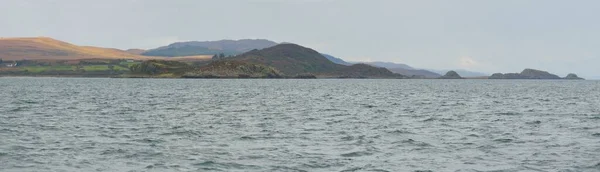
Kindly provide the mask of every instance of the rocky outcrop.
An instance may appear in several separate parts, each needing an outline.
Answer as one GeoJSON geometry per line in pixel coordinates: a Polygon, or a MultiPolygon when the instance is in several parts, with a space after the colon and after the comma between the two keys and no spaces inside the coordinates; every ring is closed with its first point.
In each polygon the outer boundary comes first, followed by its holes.
{"type": "Polygon", "coordinates": [[[130,67],[130,71],[134,74],[152,75],[171,74],[181,74],[189,70],[193,67],[186,63],[174,61],[158,60],[150,60],[142,63],[133,65],[130,67]]]}
{"type": "Polygon", "coordinates": [[[563,79],[558,76],[545,71],[538,70],[534,69],[526,69],[519,73],[508,73],[504,74],[500,73],[496,73],[489,77],[487,78],[490,79],[563,79]]]}
{"type": "Polygon", "coordinates": [[[570,73],[572,74],[568,74],[564,79],[571,80],[584,80],[584,78],[581,78],[576,75],[577,74],[570,73]]]}
{"type": "Polygon", "coordinates": [[[184,73],[182,77],[187,78],[284,78],[283,74],[277,70],[271,67],[263,65],[236,61],[215,61],[210,64],[203,66],[196,70],[184,73]]]}
{"type": "Polygon", "coordinates": [[[464,78],[460,76],[457,72],[453,71],[449,71],[443,76],[439,77],[439,79],[464,79],[464,78]]]}

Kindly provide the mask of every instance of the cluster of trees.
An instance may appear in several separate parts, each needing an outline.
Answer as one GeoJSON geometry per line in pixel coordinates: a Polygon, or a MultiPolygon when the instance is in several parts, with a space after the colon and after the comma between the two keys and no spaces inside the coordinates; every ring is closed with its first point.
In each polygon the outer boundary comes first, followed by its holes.
{"type": "Polygon", "coordinates": [[[214,60],[224,59],[227,58],[232,57],[232,55],[228,55],[227,57],[224,53],[219,53],[221,54],[216,54],[211,58],[214,60]]]}

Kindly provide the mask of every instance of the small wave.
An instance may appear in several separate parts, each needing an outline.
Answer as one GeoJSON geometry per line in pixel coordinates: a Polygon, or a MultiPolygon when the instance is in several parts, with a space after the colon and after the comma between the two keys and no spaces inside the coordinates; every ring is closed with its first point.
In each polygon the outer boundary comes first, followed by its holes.
{"type": "Polygon", "coordinates": [[[363,104],[363,107],[368,108],[374,108],[378,106],[366,104],[363,104]]]}
{"type": "Polygon", "coordinates": [[[159,135],[166,136],[176,135],[181,136],[200,136],[201,134],[200,132],[196,131],[192,131],[186,130],[188,131],[176,131],[164,133],[162,133],[159,135]]]}
{"type": "Polygon", "coordinates": [[[498,113],[495,114],[499,115],[505,115],[509,116],[522,115],[521,113],[513,112],[502,112],[498,113]]]}
{"type": "Polygon", "coordinates": [[[16,112],[23,111],[27,108],[20,107],[16,107],[18,108],[15,108],[9,111],[10,112],[16,112]]]}
{"type": "Polygon", "coordinates": [[[126,150],[120,149],[107,149],[109,150],[105,150],[101,152],[101,155],[105,155],[118,154],[123,154],[127,152],[126,150]]]}
{"type": "Polygon", "coordinates": [[[345,136],[340,139],[343,141],[351,141],[355,139],[353,136],[345,136]]]}
{"type": "Polygon", "coordinates": [[[496,139],[493,141],[503,143],[508,143],[513,142],[513,139],[496,139]]]}
{"type": "Polygon", "coordinates": [[[530,122],[526,122],[526,124],[535,125],[543,123],[542,122],[538,120],[530,122]]]}
{"type": "Polygon", "coordinates": [[[429,147],[433,145],[424,142],[418,141],[411,139],[406,140],[402,141],[402,143],[408,144],[420,147],[429,147]]]}
{"type": "Polygon", "coordinates": [[[319,112],[326,112],[339,111],[343,111],[340,109],[320,109],[319,112]]]}
{"type": "Polygon", "coordinates": [[[158,139],[145,138],[143,139],[138,139],[134,140],[134,141],[142,143],[161,143],[165,141],[158,139]]]}
{"type": "Polygon", "coordinates": [[[30,100],[22,100],[21,103],[26,104],[38,104],[38,102],[30,100]]]}
{"type": "Polygon", "coordinates": [[[435,118],[429,118],[424,120],[423,121],[423,122],[427,122],[434,121],[437,119],[435,118]]]}
{"type": "Polygon", "coordinates": [[[235,163],[221,163],[208,160],[210,161],[205,161],[200,163],[192,164],[194,166],[198,166],[203,168],[201,169],[208,170],[209,167],[211,170],[224,171],[231,171],[226,169],[240,169],[244,170],[255,169],[260,169],[260,167],[253,165],[247,165],[235,163]]]}
{"type": "Polygon", "coordinates": [[[600,133],[596,133],[592,134],[592,136],[599,137],[600,137],[600,133]]]}
{"type": "Polygon", "coordinates": [[[14,145],[16,146],[12,146],[11,149],[14,150],[33,150],[34,148],[27,147],[18,145],[14,145]]]}
{"type": "Polygon", "coordinates": [[[356,157],[369,156],[373,154],[374,153],[362,151],[356,151],[358,152],[354,152],[342,154],[339,156],[346,157],[356,157]]]}
{"type": "Polygon", "coordinates": [[[256,140],[256,138],[255,137],[247,136],[243,136],[239,138],[242,140],[256,140]]]}
{"type": "Polygon", "coordinates": [[[387,133],[394,134],[413,134],[415,133],[411,132],[405,130],[395,130],[391,131],[387,131],[387,133]]]}

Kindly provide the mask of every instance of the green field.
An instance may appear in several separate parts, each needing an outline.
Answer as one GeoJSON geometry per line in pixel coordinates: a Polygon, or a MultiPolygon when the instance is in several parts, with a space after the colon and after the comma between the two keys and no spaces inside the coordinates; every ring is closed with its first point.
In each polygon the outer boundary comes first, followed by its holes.
{"type": "Polygon", "coordinates": [[[22,69],[32,73],[38,73],[46,71],[73,71],[77,68],[74,66],[25,66],[27,67],[22,67],[22,69]]]}
{"type": "MultiPolygon", "coordinates": [[[[88,71],[107,71],[112,70],[107,66],[109,65],[91,65],[87,66],[83,66],[83,70],[88,71]]],[[[127,71],[130,69],[119,66],[113,66],[113,70],[118,71],[127,71]]]]}
{"type": "Polygon", "coordinates": [[[130,67],[133,65],[142,63],[140,62],[120,62],[119,65],[130,67]]]}
{"type": "MultiPolygon", "coordinates": [[[[77,71],[77,66],[70,66],[64,65],[66,66],[25,66],[20,68],[24,71],[27,71],[31,73],[38,73],[52,71],[77,71]]],[[[81,66],[81,69],[92,72],[97,71],[111,71],[111,70],[108,65],[87,65],[85,66],[81,66]]],[[[128,71],[129,69],[124,67],[115,65],[113,68],[114,71],[128,71]]]]}

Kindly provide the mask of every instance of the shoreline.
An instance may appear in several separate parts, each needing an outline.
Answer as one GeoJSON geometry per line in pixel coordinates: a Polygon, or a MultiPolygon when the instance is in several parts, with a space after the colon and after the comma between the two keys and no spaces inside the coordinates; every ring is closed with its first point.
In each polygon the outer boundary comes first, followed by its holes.
{"type": "Polygon", "coordinates": [[[346,79],[357,79],[364,80],[375,79],[398,80],[455,80],[496,80],[500,81],[509,80],[520,80],[543,81],[600,81],[600,79],[580,80],[558,79],[497,79],[475,78],[453,79],[422,78],[370,78],[358,77],[354,78],[342,77],[327,77],[305,78],[284,77],[278,78],[255,78],[233,77],[208,77],[200,78],[178,77],[171,77],[149,76],[144,76],[140,75],[136,76],[122,76],[100,75],[96,76],[78,75],[0,75],[0,78],[103,78],[126,79],[175,79],[192,80],[196,79],[200,80],[203,79],[207,79],[216,80],[221,79],[225,80],[230,79],[252,79],[285,80],[289,79],[296,80],[335,79],[345,80],[346,79]]]}

